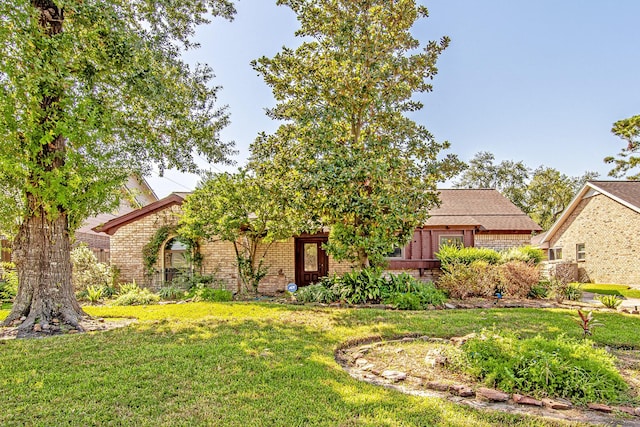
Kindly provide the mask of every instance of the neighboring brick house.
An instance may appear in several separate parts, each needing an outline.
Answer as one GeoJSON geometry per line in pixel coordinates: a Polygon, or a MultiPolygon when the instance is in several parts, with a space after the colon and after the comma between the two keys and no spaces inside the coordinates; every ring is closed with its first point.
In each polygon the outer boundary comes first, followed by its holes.
{"type": "MultiPolygon", "coordinates": [[[[433,272],[440,268],[434,254],[441,244],[459,244],[500,249],[529,244],[532,234],[542,229],[496,190],[441,190],[441,206],[431,212],[432,216],[425,226],[416,230],[412,242],[389,257],[389,270],[406,270],[426,280],[433,277],[433,272]]],[[[155,267],[157,274],[153,277],[145,277],[142,249],[153,237],[161,226],[176,226],[185,193],[173,193],[167,197],[142,208],[111,220],[96,229],[111,235],[111,263],[119,268],[121,280],[138,282],[156,288],[171,279],[170,272],[183,262],[180,253],[186,249],[169,236],[161,247],[155,267]]],[[[261,281],[259,293],[270,294],[284,290],[288,283],[294,282],[303,287],[328,274],[340,273],[351,270],[349,263],[337,262],[327,255],[321,246],[329,238],[326,234],[303,235],[280,242],[273,243],[267,252],[265,263],[269,268],[269,274],[261,281]]],[[[221,241],[203,242],[199,247],[202,258],[201,273],[213,274],[232,290],[238,290],[238,280],[235,265],[235,253],[232,243],[221,241]]]]}
{"type": "Polygon", "coordinates": [[[640,284],[640,181],[589,181],[578,193],[571,203],[550,229],[540,240],[539,246],[547,251],[549,265],[570,263],[576,266],[574,278],[584,282],[630,284],[640,284]]]}
{"type": "Polygon", "coordinates": [[[119,216],[133,211],[158,200],[156,195],[144,178],[138,178],[132,175],[123,186],[122,189],[124,193],[120,205],[116,211],[112,213],[106,213],[97,215],[86,220],[82,225],[75,233],[75,243],[85,243],[92,251],[97,258],[99,262],[110,263],[110,239],[109,235],[94,230],[95,227],[119,216]]]}

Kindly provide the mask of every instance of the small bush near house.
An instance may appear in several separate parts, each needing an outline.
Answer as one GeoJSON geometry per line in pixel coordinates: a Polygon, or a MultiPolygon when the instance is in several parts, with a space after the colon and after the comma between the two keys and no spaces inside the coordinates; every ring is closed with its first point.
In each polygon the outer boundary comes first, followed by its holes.
{"type": "Polygon", "coordinates": [[[117,298],[112,304],[122,306],[133,305],[147,305],[159,301],[160,297],[147,289],[146,288],[142,289],[134,282],[132,283],[120,284],[120,291],[117,298]]]}
{"type": "Polygon", "coordinates": [[[369,302],[379,302],[381,297],[381,290],[386,285],[386,281],[382,275],[382,270],[377,268],[370,268],[346,273],[341,276],[333,276],[332,280],[334,283],[331,289],[339,300],[343,300],[351,304],[359,304],[369,302]]]}
{"type": "Polygon", "coordinates": [[[448,269],[444,271],[438,282],[437,287],[445,292],[450,298],[463,299],[473,297],[491,297],[495,294],[496,289],[500,282],[498,271],[494,266],[483,261],[476,261],[469,265],[461,263],[455,263],[450,265],[448,269]]]}
{"type": "Polygon", "coordinates": [[[172,284],[168,286],[164,286],[159,289],[158,294],[162,300],[177,300],[183,298],[185,295],[185,291],[179,287],[172,284]]]}
{"type": "Polygon", "coordinates": [[[557,300],[555,301],[561,302],[565,300],[574,301],[578,301],[582,299],[583,292],[579,283],[572,282],[568,283],[554,278],[550,280],[551,286],[550,295],[557,300]]]}
{"type": "Polygon", "coordinates": [[[15,264],[11,263],[5,262],[0,266],[0,272],[2,272],[2,276],[0,278],[0,302],[5,301],[12,301],[17,294],[18,286],[18,276],[17,271],[15,268],[15,264]]]}
{"type": "Polygon", "coordinates": [[[224,289],[215,289],[201,283],[191,288],[188,294],[189,297],[192,298],[194,302],[202,301],[217,302],[223,302],[232,301],[233,297],[232,292],[224,289]]]}
{"type": "Polygon", "coordinates": [[[102,299],[103,295],[103,289],[102,287],[92,286],[88,286],[86,289],[86,298],[90,303],[94,304],[98,302],[102,299]]]}
{"type": "Polygon", "coordinates": [[[469,340],[462,347],[464,358],[463,369],[480,380],[490,387],[496,387],[506,392],[517,392],[530,394],[536,397],[558,397],[570,399],[576,403],[599,402],[618,402],[624,399],[624,392],[629,388],[614,365],[615,358],[603,349],[595,348],[593,343],[587,340],[580,341],[563,336],[551,340],[538,336],[533,338],[523,339],[512,333],[490,334],[485,333],[469,340]]]}
{"type": "Polygon", "coordinates": [[[548,297],[550,293],[551,283],[547,280],[541,280],[531,288],[531,290],[527,297],[535,299],[544,299],[548,297]]]}
{"type": "Polygon", "coordinates": [[[301,302],[310,303],[329,303],[337,301],[337,297],[331,289],[326,287],[322,282],[317,284],[313,284],[305,287],[300,288],[296,293],[296,299],[301,302]]]}
{"type": "Polygon", "coordinates": [[[488,248],[466,247],[459,248],[455,246],[442,246],[435,255],[441,262],[441,267],[443,271],[447,271],[459,265],[470,265],[477,261],[482,261],[488,264],[497,264],[500,260],[500,254],[496,251],[488,248]]]}
{"type": "Polygon", "coordinates": [[[530,246],[523,246],[519,247],[515,247],[504,251],[500,253],[502,263],[506,263],[512,261],[519,261],[527,263],[539,264],[544,258],[544,253],[541,249],[530,246]]]}
{"type": "Polygon", "coordinates": [[[76,292],[80,292],[87,289],[88,286],[103,288],[112,288],[114,283],[115,273],[109,265],[99,262],[91,250],[84,244],[83,244],[71,250],[71,258],[73,266],[72,279],[76,292]]]}
{"type": "Polygon", "coordinates": [[[520,298],[525,298],[531,294],[532,290],[540,281],[540,271],[538,267],[531,262],[514,261],[510,261],[498,267],[500,284],[499,287],[502,293],[511,297],[520,298]]]}

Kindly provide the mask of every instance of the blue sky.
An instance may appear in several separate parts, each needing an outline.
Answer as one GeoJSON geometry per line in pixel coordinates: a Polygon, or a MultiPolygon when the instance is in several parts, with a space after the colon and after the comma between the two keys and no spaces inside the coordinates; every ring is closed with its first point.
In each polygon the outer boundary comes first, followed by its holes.
{"type": "MultiPolygon", "coordinates": [[[[604,179],[610,167],[601,160],[619,151],[624,143],[609,132],[614,121],[640,113],[640,0],[535,0],[422,0],[431,16],[418,22],[412,34],[423,44],[447,34],[452,42],[438,62],[439,73],[433,82],[434,92],[417,96],[426,106],[412,118],[425,125],[439,141],[447,140],[452,144],[451,151],[467,162],[477,151],[491,151],[498,160],[523,160],[529,167],[550,166],[570,175],[581,175],[585,170],[598,171],[604,179]]],[[[221,133],[224,140],[234,140],[240,153],[235,159],[240,166],[248,156],[248,146],[260,131],[273,132],[279,124],[265,117],[264,109],[274,104],[270,89],[250,66],[250,61],[261,56],[272,56],[284,46],[295,47],[301,42],[292,35],[298,26],[295,16],[287,7],[275,5],[275,0],[239,0],[236,4],[238,12],[233,22],[217,20],[198,30],[196,37],[202,48],[184,55],[188,63],[205,62],[212,66],[216,75],[213,84],[222,86],[218,105],[228,105],[232,124],[221,133]]],[[[199,177],[169,171],[164,178],[150,177],[149,182],[160,198],[174,191],[193,190],[199,177]]],[[[201,163],[215,171],[235,169],[201,163]]]]}

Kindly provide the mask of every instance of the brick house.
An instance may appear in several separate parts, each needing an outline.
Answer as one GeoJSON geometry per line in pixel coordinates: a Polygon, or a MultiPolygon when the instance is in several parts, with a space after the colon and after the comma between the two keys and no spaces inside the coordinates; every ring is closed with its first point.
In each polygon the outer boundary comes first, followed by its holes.
{"type": "Polygon", "coordinates": [[[584,282],[630,284],[640,284],[640,181],[589,181],[577,194],[571,203],[550,229],[542,237],[538,246],[547,251],[548,263],[551,268],[558,264],[573,264],[573,278],[584,282]]]}
{"type": "MultiPolygon", "coordinates": [[[[533,233],[542,230],[537,224],[496,190],[440,190],[441,206],[431,211],[431,217],[423,227],[416,229],[413,239],[406,247],[396,250],[389,258],[389,271],[406,271],[425,280],[432,279],[439,270],[439,264],[434,255],[441,244],[457,244],[502,249],[529,244],[533,233]]],[[[111,220],[95,229],[111,236],[111,262],[119,268],[122,281],[134,281],[156,288],[171,280],[171,271],[184,266],[184,253],[187,249],[169,235],[161,247],[155,266],[156,273],[154,277],[146,277],[142,249],[152,239],[159,228],[165,226],[173,227],[177,224],[186,193],[173,193],[165,198],[111,220]]],[[[270,271],[260,284],[259,293],[271,294],[284,290],[287,284],[293,282],[303,286],[316,281],[320,277],[351,270],[350,263],[336,261],[326,254],[321,245],[329,239],[326,232],[312,235],[302,235],[280,242],[275,242],[269,247],[265,261],[270,271]]],[[[235,253],[232,243],[223,241],[203,242],[199,248],[202,258],[201,273],[213,274],[231,290],[238,290],[238,279],[235,264],[235,253]]]]}

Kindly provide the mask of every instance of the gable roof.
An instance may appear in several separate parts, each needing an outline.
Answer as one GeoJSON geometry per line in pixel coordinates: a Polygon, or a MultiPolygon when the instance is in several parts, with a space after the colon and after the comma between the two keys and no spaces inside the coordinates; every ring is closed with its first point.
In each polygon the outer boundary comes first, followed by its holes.
{"type": "Polygon", "coordinates": [[[101,225],[94,227],[93,230],[97,232],[103,232],[112,235],[121,227],[137,220],[140,218],[175,205],[181,205],[184,199],[188,193],[173,193],[168,196],[134,211],[130,212],[126,214],[112,219],[101,225]]]}
{"type": "Polygon", "coordinates": [[[597,195],[603,195],[617,202],[640,214],[640,181],[588,181],[577,194],[559,218],[545,234],[540,243],[543,244],[549,242],[551,238],[560,228],[583,199],[597,195]]]}
{"type": "Polygon", "coordinates": [[[528,232],[539,231],[543,229],[519,208],[495,189],[448,189],[440,191],[441,206],[429,211],[430,217],[424,226],[475,226],[484,231],[511,231],[528,232]]]}

